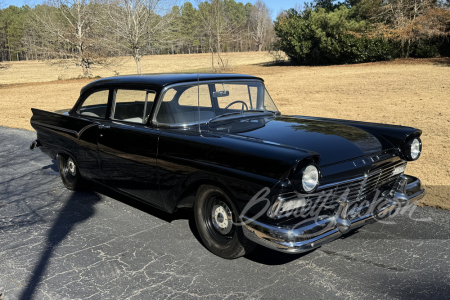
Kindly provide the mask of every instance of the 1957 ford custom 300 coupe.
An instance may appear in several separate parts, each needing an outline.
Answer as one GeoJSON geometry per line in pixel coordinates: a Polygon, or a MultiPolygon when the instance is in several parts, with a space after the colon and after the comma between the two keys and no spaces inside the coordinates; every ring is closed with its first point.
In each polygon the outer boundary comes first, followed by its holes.
{"type": "Polygon", "coordinates": [[[249,252],[258,244],[287,253],[296,253],[308,251],[336,239],[349,231],[371,222],[393,216],[411,203],[423,197],[424,191],[419,179],[404,174],[407,161],[417,160],[422,152],[421,130],[408,127],[313,117],[281,115],[265,87],[262,79],[253,76],[233,74],[169,74],[155,75],[123,76],[101,79],[86,85],[74,107],[67,113],[56,113],[33,109],[31,123],[37,132],[37,139],[30,145],[31,150],[38,147],[53,160],[57,158],[63,184],[70,190],[86,189],[92,181],[99,183],[170,213],[180,208],[192,208],[200,237],[211,252],[228,259],[239,257],[249,252]]]}

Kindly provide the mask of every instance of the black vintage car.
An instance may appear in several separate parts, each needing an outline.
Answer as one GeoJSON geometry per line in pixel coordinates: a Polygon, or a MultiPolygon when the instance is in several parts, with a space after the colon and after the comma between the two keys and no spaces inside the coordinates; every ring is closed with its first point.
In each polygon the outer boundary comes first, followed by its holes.
{"type": "Polygon", "coordinates": [[[211,252],[228,259],[239,257],[249,252],[258,244],[283,252],[296,253],[308,251],[335,239],[351,230],[376,220],[382,221],[425,195],[419,179],[404,174],[407,161],[417,160],[422,152],[421,130],[408,127],[312,117],[281,115],[266,89],[262,79],[252,76],[233,74],[167,74],[111,77],[94,81],[84,87],[74,107],[67,113],[56,113],[33,109],[31,123],[37,132],[37,139],[30,145],[31,150],[38,147],[52,159],[58,159],[59,169],[63,183],[69,190],[87,189],[92,181],[99,183],[170,213],[180,208],[192,208],[201,239],[211,252]]]}

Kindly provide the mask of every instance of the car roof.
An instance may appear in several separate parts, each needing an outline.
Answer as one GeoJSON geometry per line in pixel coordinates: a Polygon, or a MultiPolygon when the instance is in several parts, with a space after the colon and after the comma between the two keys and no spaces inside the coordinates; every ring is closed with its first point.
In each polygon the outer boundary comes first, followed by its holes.
{"type": "Polygon", "coordinates": [[[192,74],[151,74],[129,75],[104,78],[94,81],[85,86],[81,90],[81,94],[88,90],[95,88],[100,88],[117,85],[124,86],[124,85],[137,88],[140,87],[150,86],[162,88],[168,85],[179,83],[196,81],[225,80],[237,80],[254,79],[262,81],[264,80],[255,76],[240,74],[214,74],[202,73],[200,74],[194,73],[192,74]]]}

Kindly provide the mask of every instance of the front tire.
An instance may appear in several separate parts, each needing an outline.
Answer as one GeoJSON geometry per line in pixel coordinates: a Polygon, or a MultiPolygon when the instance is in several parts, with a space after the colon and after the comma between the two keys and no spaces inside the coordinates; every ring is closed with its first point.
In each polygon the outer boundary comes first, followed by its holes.
{"type": "Polygon", "coordinates": [[[239,213],[236,206],[227,194],[221,189],[217,187],[209,185],[204,185],[199,188],[194,206],[194,210],[196,226],[201,239],[208,250],[221,257],[227,259],[235,259],[249,253],[255,248],[256,244],[245,237],[241,226],[236,226],[239,222],[239,213]]]}
{"type": "Polygon", "coordinates": [[[91,183],[82,177],[79,171],[78,165],[77,165],[75,160],[71,155],[60,154],[58,157],[58,166],[60,175],[63,183],[67,189],[75,191],[79,191],[88,189],[91,187],[91,183]]]}

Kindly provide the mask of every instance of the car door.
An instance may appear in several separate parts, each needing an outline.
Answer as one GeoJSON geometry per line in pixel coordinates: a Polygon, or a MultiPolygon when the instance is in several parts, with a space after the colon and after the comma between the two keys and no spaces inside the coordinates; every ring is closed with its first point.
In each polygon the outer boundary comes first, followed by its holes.
{"type": "Polygon", "coordinates": [[[156,159],[158,139],[160,131],[146,124],[155,100],[155,93],[151,91],[124,89],[112,89],[110,98],[111,108],[109,117],[105,124],[99,126],[98,151],[100,167],[102,174],[102,181],[107,185],[164,209],[160,199],[156,159]]]}
{"type": "Polygon", "coordinates": [[[99,126],[104,122],[107,115],[108,105],[109,89],[102,89],[98,90],[92,90],[83,95],[77,109],[74,113],[75,121],[67,121],[69,122],[76,123],[78,127],[76,140],[77,146],[68,147],[76,159],[83,176],[90,179],[100,180],[101,175],[98,160],[98,149],[97,142],[99,131],[99,126]]]}

